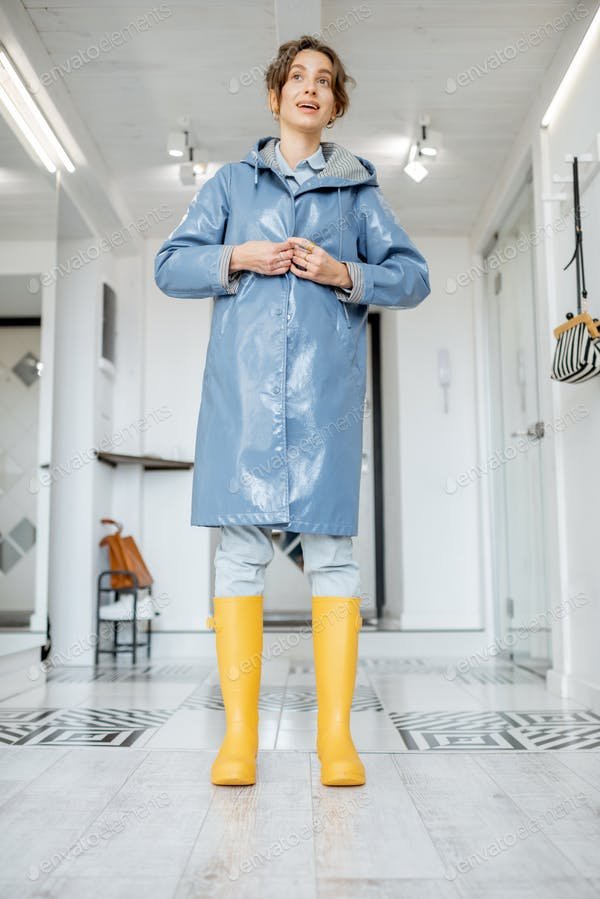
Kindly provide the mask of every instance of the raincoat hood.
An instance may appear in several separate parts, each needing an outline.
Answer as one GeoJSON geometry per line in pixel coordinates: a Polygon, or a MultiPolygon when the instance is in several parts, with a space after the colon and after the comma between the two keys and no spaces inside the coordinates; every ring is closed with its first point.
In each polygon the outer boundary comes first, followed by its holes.
{"type": "MultiPolygon", "coordinates": [[[[344,147],[334,142],[321,142],[322,151],[326,162],[325,167],[315,176],[329,186],[341,187],[360,183],[378,186],[376,170],[374,164],[369,160],[354,154],[344,147]]],[[[278,168],[275,152],[275,146],[279,138],[272,136],[263,136],[258,139],[242,161],[254,166],[254,184],[257,185],[259,170],[266,168],[278,168]]]]}

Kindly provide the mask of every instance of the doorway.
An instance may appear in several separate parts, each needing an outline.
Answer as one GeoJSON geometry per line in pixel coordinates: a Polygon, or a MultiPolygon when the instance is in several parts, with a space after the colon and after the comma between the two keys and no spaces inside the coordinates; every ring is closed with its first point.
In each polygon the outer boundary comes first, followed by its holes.
{"type": "Polygon", "coordinates": [[[501,648],[500,654],[523,666],[542,671],[551,665],[551,622],[548,616],[545,553],[546,542],[542,482],[542,454],[544,450],[544,423],[541,418],[536,341],[537,334],[535,300],[533,235],[534,231],[533,193],[530,174],[517,194],[497,233],[493,248],[486,253],[484,267],[488,343],[490,414],[489,422],[493,462],[490,466],[492,506],[492,551],[494,575],[495,632],[501,648]]]}

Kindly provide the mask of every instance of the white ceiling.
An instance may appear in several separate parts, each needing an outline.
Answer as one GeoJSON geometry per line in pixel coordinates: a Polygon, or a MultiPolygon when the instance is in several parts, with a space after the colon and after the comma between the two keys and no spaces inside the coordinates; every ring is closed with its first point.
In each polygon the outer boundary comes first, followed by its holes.
{"type": "MultiPolygon", "coordinates": [[[[352,92],[349,114],[323,133],[323,140],[333,140],[374,161],[382,188],[408,231],[452,234],[469,232],[496,178],[565,31],[550,24],[575,6],[575,0],[461,0],[397,0],[378,0],[350,6],[340,0],[322,0],[321,23],[324,39],[333,45],[358,84],[352,92]],[[428,177],[419,186],[402,173],[405,152],[421,111],[431,115],[431,128],[443,133],[443,148],[428,177]],[[511,60],[473,76],[465,86],[448,91],[449,80],[474,67],[484,67],[489,57],[514,48],[517,40],[538,29],[542,38],[511,60]]],[[[173,210],[172,219],[156,223],[146,232],[163,236],[179,221],[196,189],[179,184],[178,167],[166,154],[167,131],[176,129],[178,115],[189,114],[199,143],[208,148],[212,159],[220,163],[242,158],[259,136],[279,133],[268,110],[262,73],[277,50],[282,2],[271,0],[170,0],[153,8],[171,13],[153,22],[147,0],[102,0],[25,0],[24,5],[48,53],[48,66],[72,66],[61,78],[133,217],[148,216],[164,202],[173,210]],[[100,41],[116,31],[125,34],[122,45],[96,51],[100,41]],[[84,51],[96,57],[82,65],[76,62],[84,51]],[[145,30],[135,26],[141,16],[150,24],[145,30]]],[[[307,17],[307,31],[315,31],[307,17]]]]}

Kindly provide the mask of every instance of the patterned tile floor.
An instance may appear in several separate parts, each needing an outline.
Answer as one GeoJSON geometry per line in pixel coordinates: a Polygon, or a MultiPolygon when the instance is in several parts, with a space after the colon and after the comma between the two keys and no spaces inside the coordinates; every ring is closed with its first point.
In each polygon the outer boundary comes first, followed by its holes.
{"type": "MultiPolygon", "coordinates": [[[[543,677],[504,661],[478,664],[464,671],[451,659],[397,658],[360,658],[352,711],[352,733],[358,752],[437,752],[575,750],[600,750],[600,715],[575,701],[549,694],[543,677]]],[[[47,682],[0,702],[0,746],[133,747],[149,750],[218,749],[224,733],[223,703],[216,668],[210,660],[200,665],[197,660],[177,662],[158,660],[137,665],[105,663],[97,668],[68,666],[49,668],[47,682]]],[[[312,664],[276,659],[263,664],[260,703],[260,749],[315,751],[317,705],[312,664]]]]}

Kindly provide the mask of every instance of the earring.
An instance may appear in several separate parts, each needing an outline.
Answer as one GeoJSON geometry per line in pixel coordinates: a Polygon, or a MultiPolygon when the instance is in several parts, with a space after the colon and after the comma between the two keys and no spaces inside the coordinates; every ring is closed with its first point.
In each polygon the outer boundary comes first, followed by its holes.
{"type": "Polygon", "coordinates": [[[328,128],[331,128],[333,125],[335,121],[335,116],[334,118],[330,120],[330,122],[324,127],[328,128]]]}

